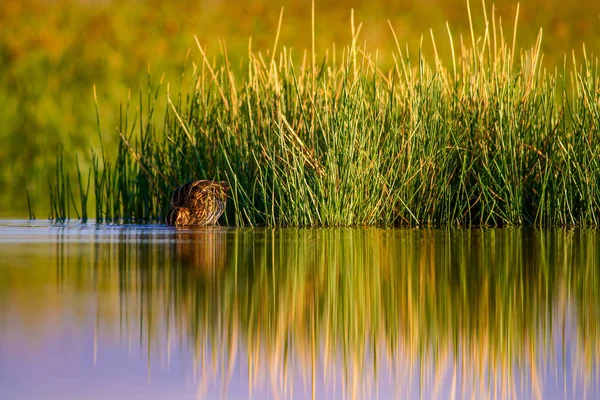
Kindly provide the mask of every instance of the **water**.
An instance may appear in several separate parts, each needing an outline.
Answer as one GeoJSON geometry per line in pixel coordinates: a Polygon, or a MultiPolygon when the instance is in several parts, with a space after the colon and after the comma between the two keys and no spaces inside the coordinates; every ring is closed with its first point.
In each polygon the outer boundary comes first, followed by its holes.
{"type": "Polygon", "coordinates": [[[0,221],[0,397],[4,399],[51,399],[296,398],[494,398],[600,399],[600,234],[596,231],[513,229],[454,230],[412,229],[235,229],[222,227],[190,230],[176,230],[160,226],[52,225],[46,222],[0,221]]]}

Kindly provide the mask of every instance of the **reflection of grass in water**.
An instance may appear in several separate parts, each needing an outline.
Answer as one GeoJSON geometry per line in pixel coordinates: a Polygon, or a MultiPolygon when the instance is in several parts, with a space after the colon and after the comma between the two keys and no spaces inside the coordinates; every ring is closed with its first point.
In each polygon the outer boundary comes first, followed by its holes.
{"type": "MultiPolygon", "coordinates": [[[[597,267],[599,263],[600,252],[597,240],[580,232],[574,232],[571,254],[575,255],[572,259],[572,267],[565,266],[565,272],[567,273],[574,269],[581,269],[580,273],[571,273],[569,277],[573,286],[567,286],[567,290],[571,289],[574,296],[577,300],[575,313],[578,320],[578,335],[577,339],[582,345],[583,351],[577,353],[577,364],[583,373],[582,378],[585,384],[590,384],[590,379],[594,379],[598,391],[600,379],[600,369],[598,361],[600,357],[600,327],[596,321],[600,321],[600,301],[598,295],[600,288],[600,274],[597,267]],[[596,265],[596,268],[586,268],[587,265],[596,265]],[[591,373],[595,372],[595,378],[591,373]],[[588,249],[582,252],[581,249],[588,249]]],[[[565,254],[566,259],[570,254],[565,254]]]]}
{"type": "Polygon", "coordinates": [[[337,385],[337,396],[369,397],[378,381],[389,377],[400,391],[421,390],[424,395],[444,392],[444,383],[454,386],[459,397],[469,394],[509,397],[524,391],[537,398],[544,384],[546,365],[555,366],[568,338],[563,331],[570,324],[569,315],[577,322],[573,358],[563,362],[573,364],[573,376],[563,378],[583,381],[587,390],[594,385],[594,369],[599,363],[598,311],[600,307],[597,272],[599,236],[593,232],[568,231],[492,230],[449,231],[445,230],[225,230],[196,230],[182,241],[165,247],[141,243],[112,245],[110,252],[98,247],[97,286],[120,284],[121,329],[130,336],[132,326],[140,326],[139,340],[147,345],[147,351],[167,360],[176,343],[195,352],[194,363],[201,389],[209,386],[216,375],[223,391],[227,390],[228,380],[235,363],[248,363],[250,390],[270,389],[285,398],[302,389],[311,392],[320,386],[337,385]],[[293,384],[298,376],[304,384],[293,384]]]}

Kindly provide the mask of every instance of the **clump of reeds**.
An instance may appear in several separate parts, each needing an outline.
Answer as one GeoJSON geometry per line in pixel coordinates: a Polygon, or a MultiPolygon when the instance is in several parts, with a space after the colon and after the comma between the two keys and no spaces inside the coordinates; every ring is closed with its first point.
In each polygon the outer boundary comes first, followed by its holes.
{"type": "MultiPolygon", "coordinates": [[[[121,111],[120,144],[116,157],[103,153],[93,155],[93,177],[97,219],[128,222],[160,221],[167,210],[170,193],[175,187],[191,179],[228,180],[232,191],[225,222],[237,225],[304,226],[401,225],[598,225],[600,214],[600,166],[599,161],[600,79],[597,60],[584,52],[582,61],[573,56],[559,68],[549,71],[542,67],[541,31],[533,49],[515,49],[516,21],[510,43],[492,8],[491,19],[484,13],[485,31],[478,38],[471,22],[471,37],[458,40],[447,30],[453,59],[446,65],[437,54],[432,65],[420,53],[415,58],[398,46],[391,69],[380,68],[377,57],[358,44],[360,28],[352,22],[352,41],[340,54],[333,48],[318,60],[314,48],[299,61],[287,47],[278,48],[278,35],[268,55],[249,50],[243,76],[235,76],[224,49],[220,62],[210,62],[201,44],[197,43],[204,62],[194,66],[189,88],[174,95],[166,90],[167,111],[160,119],[153,115],[162,88],[148,89],[146,102],[140,93],[139,109],[131,123],[128,103],[121,111]]],[[[441,42],[432,36],[434,48],[441,42]]]]}

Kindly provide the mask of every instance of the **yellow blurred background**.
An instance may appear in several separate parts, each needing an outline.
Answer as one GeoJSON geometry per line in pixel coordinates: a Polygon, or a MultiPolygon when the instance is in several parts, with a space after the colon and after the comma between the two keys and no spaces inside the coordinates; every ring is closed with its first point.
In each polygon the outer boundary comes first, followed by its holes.
{"type": "MultiPolygon", "coordinates": [[[[0,217],[27,217],[26,191],[31,195],[33,208],[39,218],[46,218],[48,207],[48,177],[52,174],[57,152],[62,143],[65,151],[65,168],[74,171],[75,154],[79,158],[85,174],[90,164],[90,145],[98,146],[93,84],[97,87],[101,124],[108,151],[114,143],[120,103],[127,101],[129,89],[136,99],[141,86],[145,87],[149,68],[152,82],[157,83],[163,72],[175,91],[189,49],[189,65],[200,57],[192,35],[206,45],[209,58],[220,62],[222,43],[226,45],[228,57],[235,68],[241,68],[252,36],[252,50],[266,53],[274,44],[280,12],[284,8],[279,46],[293,47],[295,60],[301,61],[304,50],[311,47],[311,1],[266,1],[182,0],[167,2],[152,0],[23,0],[16,2],[3,1],[0,5],[0,185],[0,217]]],[[[335,42],[338,51],[351,41],[351,8],[357,26],[362,23],[360,42],[366,41],[369,51],[378,50],[378,59],[382,66],[390,65],[395,44],[387,21],[393,26],[401,45],[406,44],[414,56],[418,53],[421,40],[424,54],[432,61],[431,29],[442,58],[449,58],[450,50],[445,22],[449,22],[455,41],[461,36],[470,37],[466,0],[393,0],[345,1],[315,0],[315,48],[319,61],[335,42]]],[[[534,45],[540,27],[543,31],[544,66],[548,68],[562,67],[565,54],[571,59],[571,51],[582,59],[584,42],[588,55],[597,54],[600,47],[600,0],[531,0],[520,4],[517,46],[526,49],[534,45]]],[[[493,10],[503,21],[504,35],[511,40],[517,4],[514,0],[503,0],[485,4],[489,19],[493,10]]],[[[482,33],[485,27],[482,2],[470,1],[476,33],[482,33]]]]}

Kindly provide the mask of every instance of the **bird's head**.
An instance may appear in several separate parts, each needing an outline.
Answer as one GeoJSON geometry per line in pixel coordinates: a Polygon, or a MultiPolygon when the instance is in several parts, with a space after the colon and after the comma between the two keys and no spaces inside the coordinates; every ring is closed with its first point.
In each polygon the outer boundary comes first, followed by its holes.
{"type": "Polygon", "coordinates": [[[170,209],[167,215],[165,220],[167,225],[178,227],[188,225],[190,222],[191,217],[189,209],[182,207],[176,207],[171,209],[170,209]]]}

